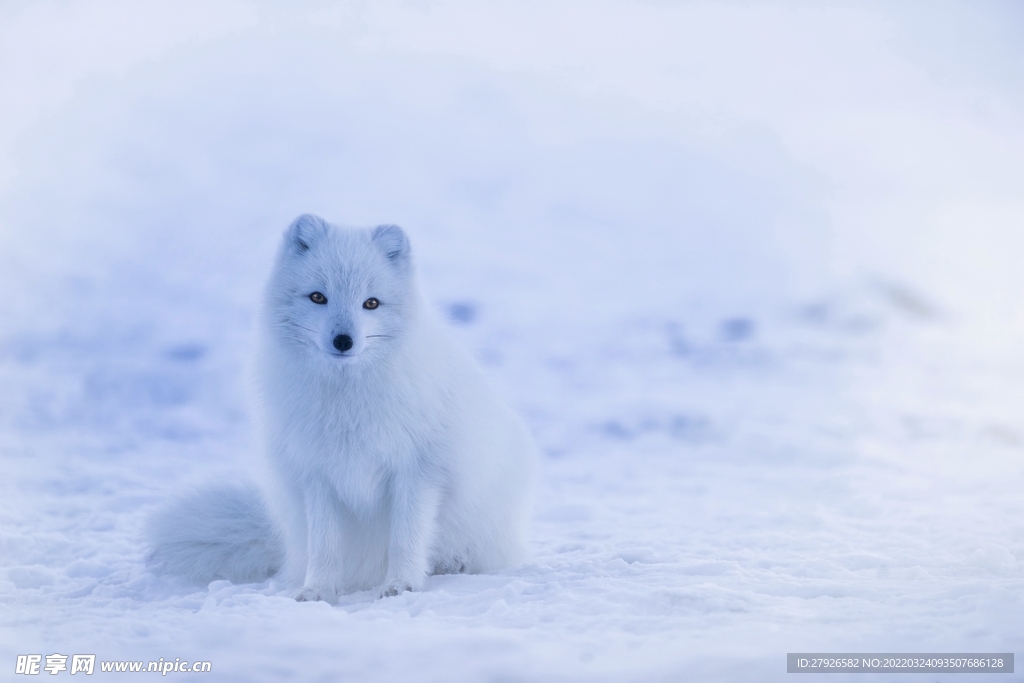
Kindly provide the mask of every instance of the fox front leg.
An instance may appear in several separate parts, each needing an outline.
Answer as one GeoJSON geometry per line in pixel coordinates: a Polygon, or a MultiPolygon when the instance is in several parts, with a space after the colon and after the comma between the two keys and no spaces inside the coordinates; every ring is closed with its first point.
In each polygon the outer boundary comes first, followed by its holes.
{"type": "Polygon", "coordinates": [[[307,531],[307,561],[305,578],[303,587],[296,596],[296,601],[316,601],[320,600],[336,605],[338,593],[337,582],[340,575],[340,564],[343,560],[342,547],[341,511],[335,495],[324,485],[309,486],[305,493],[304,502],[307,531]]]}
{"type": "Polygon", "coordinates": [[[435,532],[440,495],[437,488],[415,480],[400,482],[393,487],[390,510],[391,518],[386,579],[380,590],[380,598],[394,596],[406,591],[421,589],[428,573],[428,553],[435,532]]]}

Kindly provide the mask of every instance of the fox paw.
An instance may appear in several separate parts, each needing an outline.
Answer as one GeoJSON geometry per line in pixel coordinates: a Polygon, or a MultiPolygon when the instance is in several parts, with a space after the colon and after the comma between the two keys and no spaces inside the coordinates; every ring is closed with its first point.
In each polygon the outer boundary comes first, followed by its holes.
{"type": "Polygon", "coordinates": [[[466,573],[466,565],[460,560],[455,558],[439,562],[434,566],[433,574],[437,575],[466,573]]]}
{"type": "Polygon", "coordinates": [[[335,592],[327,589],[320,589],[309,587],[303,587],[295,597],[295,600],[299,602],[310,602],[323,601],[330,604],[334,604],[338,601],[335,592]]]}
{"type": "Polygon", "coordinates": [[[380,594],[380,598],[393,597],[407,591],[412,591],[412,587],[408,582],[401,580],[395,580],[386,583],[381,589],[380,594]]]}

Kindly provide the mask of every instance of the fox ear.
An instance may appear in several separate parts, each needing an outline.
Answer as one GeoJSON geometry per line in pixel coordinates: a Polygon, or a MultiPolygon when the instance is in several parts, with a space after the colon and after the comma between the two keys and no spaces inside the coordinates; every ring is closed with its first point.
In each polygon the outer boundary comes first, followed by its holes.
{"type": "Polygon", "coordinates": [[[393,262],[403,262],[409,259],[410,249],[409,241],[405,233],[398,225],[381,225],[373,229],[371,237],[374,244],[383,251],[388,259],[393,262]]]}
{"type": "Polygon", "coordinates": [[[310,214],[305,214],[298,217],[289,227],[285,235],[285,242],[295,251],[301,253],[306,251],[327,233],[328,227],[325,221],[320,217],[310,214]]]}

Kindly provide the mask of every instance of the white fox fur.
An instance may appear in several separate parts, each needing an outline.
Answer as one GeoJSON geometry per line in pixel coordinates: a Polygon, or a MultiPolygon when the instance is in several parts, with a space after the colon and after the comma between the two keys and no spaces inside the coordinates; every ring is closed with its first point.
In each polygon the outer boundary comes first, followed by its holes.
{"type": "Polygon", "coordinates": [[[284,560],[284,547],[277,526],[272,522],[260,491],[253,486],[221,484],[207,489],[195,491],[174,501],[150,519],[148,533],[152,547],[150,563],[166,573],[184,576],[197,583],[204,585],[215,579],[227,579],[236,583],[261,581],[278,573],[284,560]]]}
{"type": "Polygon", "coordinates": [[[297,219],[286,233],[263,300],[256,368],[268,462],[269,515],[255,492],[223,487],[199,494],[156,516],[150,526],[153,565],[200,582],[223,577],[234,581],[259,580],[276,572],[298,590],[296,599],[335,601],[340,593],[376,587],[384,596],[421,588],[429,573],[478,572],[509,566],[523,557],[534,449],[522,423],[492,392],[474,362],[459,348],[419,296],[407,236],[395,225],[362,230],[340,229],[308,214],[297,219]]]}

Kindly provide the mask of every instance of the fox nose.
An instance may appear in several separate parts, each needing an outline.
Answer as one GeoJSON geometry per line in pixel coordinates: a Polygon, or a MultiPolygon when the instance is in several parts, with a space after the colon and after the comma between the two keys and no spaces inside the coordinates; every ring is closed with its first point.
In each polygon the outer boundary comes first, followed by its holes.
{"type": "Polygon", "coordinates": [[[337,335],[333,341],[333,345],[339,352],[344,352],[352,348],[353,344],[352,338],[348,335],[337,335]]]}

